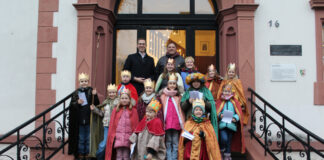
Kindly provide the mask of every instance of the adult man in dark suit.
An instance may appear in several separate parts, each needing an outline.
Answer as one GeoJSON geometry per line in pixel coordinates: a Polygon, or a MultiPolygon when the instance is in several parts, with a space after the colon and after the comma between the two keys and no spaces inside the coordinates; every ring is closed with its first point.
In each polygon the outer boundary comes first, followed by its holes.
{"type": "Polygon", "coordinates": [[[154,79],[154,74],[155,70],[154,59],[146,53],[146,40],[142,38],[139,38],[137,42],[137,53],[132,54],[128,55],[128,56],[125,62],[123,70],[129,70],[131,73],[131,83],[133,84],[137,91],[138,95],[140,95],[144,90],[144,86],[143,82],[147,79],[154,79]]]}

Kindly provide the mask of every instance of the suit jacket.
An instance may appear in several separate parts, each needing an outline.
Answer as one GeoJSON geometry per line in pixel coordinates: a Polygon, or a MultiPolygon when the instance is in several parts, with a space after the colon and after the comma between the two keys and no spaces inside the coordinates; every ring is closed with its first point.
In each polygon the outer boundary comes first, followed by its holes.
{"type": "Polygon", "coordinates": [[[140,54],[140,53],[129,54],[125,62],[123,70],[128,70],[131,72],[132,76],[131,82],[136,89],[137,90],[137,94],[140,95],[143,91],[144,89],[144,85],[135,81],[134,82],[134,77],[138,77],[149,78],[154,79],[154,74],[155,70],[154,59],[150,56],[146,54],[143,59],[142,57],[140,54]]]}

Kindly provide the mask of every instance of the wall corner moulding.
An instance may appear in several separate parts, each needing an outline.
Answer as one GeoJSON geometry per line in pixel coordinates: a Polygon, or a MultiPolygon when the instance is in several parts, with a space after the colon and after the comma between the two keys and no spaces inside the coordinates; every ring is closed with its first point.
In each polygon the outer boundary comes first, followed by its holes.
{"type": "Polygon", "coordinates": [[[324,0],[310,0],[310,6],[315,12],[315,19],[316,47],[316,73],[317,79],[316,77],[316,82],[314,82],[314,104],[317,105],[324,105],[324,64],[322,58],[323,60],[323,49],[322,45],[324,40],[324,37],[322,36],[324,20],[324,0]]]}

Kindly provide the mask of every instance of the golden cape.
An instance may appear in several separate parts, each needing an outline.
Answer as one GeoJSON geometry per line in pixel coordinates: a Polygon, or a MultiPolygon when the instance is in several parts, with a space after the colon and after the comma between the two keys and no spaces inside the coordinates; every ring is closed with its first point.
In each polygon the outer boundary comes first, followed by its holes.
{"type": "Polygon", "coordinates": [[[248,124],[249,117],[250,113],[247,107],[247,103],[244,94],[242,83],[240,79],[229,79],[227,80],[223,80],[221,84],[220,85],[217,95],[217,99],[220,99],[220,97],[222,93],[223,86],[227,84],[231,84],[232,86],[232,91],[234,94],[234,96],[239,102],[242,107],[244,106],[244,109],[242,109],[243,114],[243,118],[242,120],[244,125],[248,124]]]}
{"type": "MultiPolygon", "coordinates": [[[[191,118],[185,123],[184,130],[185,130],[193,134],[194,138],[192,142],[192,145],[190,157],[191,160],[199,160],[201,144],[201,139],[199,136],[200,131],[203,131],[205,134],[206,147],[208,155],[209,160],[221,160],[221,156],[218,141],[215,134],[214,129],[209,120],[199,123],[194,122],[191,118]]],[[[178,149],[178,160],[183,160],[184,156],[185,146],[184,142],[185,138],[181,136],[180,137],[178,149]]]]}

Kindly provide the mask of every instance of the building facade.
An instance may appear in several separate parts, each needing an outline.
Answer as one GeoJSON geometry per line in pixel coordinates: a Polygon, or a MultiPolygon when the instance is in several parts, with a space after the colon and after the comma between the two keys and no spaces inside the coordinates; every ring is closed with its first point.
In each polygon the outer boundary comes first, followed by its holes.
{"type": "Polygon", "coordinates": [[[194,56],[198,66],[204,73],[209,64],[215,64],[222,75],[225,74],[227,64],[234,61],[237,65],[237,71],[245,89],[246,96],[249,97],[247,88],[253,88],[279,110],[309,130],[324,138],[324,131],[320,126],[324,119],[324,85],[323,32],[324,0],[175,0],[171,1],[149,0],[61,0],[13,1],[0,2],[2,22],[0,26],[0,62],[3,88],[0,93],[0,98],[4,104],[0,106],[0,135],[5,133],[54,104],[70,93],[78,86],[77,75],[81,72],[88,72],[91,76],[90,83],[98,89],[100,100],[105,97],[107,84],[119,81],[118,75],[124,60],[128,54],[136,52],[136,39],[142,37],[147,39],[147,52],[157,59],[165,53],[165,44],[172,41],[178,43],[178,52],[185,56],[194,56]],[[287,46],[280,49],[283,45],[287,46]]]}

